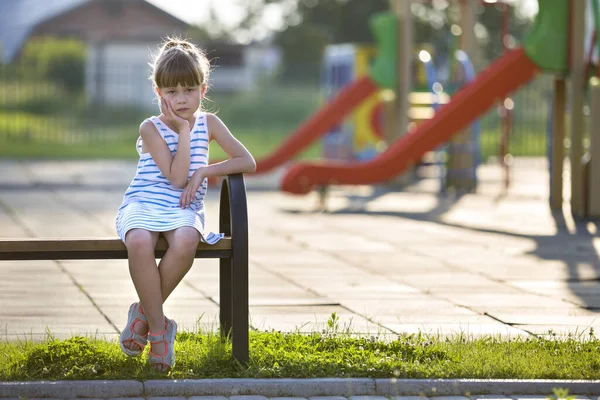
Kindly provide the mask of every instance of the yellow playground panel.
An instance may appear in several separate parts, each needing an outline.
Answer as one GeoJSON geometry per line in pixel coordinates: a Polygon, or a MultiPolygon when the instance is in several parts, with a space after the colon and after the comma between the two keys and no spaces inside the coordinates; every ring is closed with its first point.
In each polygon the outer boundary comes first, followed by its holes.
{"type": "MultiPolygon", "coordinates": [[[[380,93],[375,93],[370,96],[357,107],[353,111],[342,125],[335,128],[331,133],[338,136],[337,140],[327,142],[329,146],[345,148],[334,149],[329,147],[325,154],[333,154],[354,160],[364,160],[375,156],[382,140],[380,93]]],[[[324,56],[324,84],[326,91],[330,96],[345,86],[367,75],[371,64],[376,55],[375,47],[363,45],[349,44],[337,44],[327,46],[324,56]]]]}
{"type": "MultiPolygon", "coordinates": [[[[379,144],[383,139],[381,121],[381,106],[380,93],[376,93],[368,97],[362,104],[358,106],[354,114],[353,118],[355,130],[353,141],[353,146],[355,154],[368,156],[368,153],[374,153],[375,150],[380,147],[379,144]]],[[[370,66],[376,55],[376,48],[368,46],[357,46],[355,56],[355,79],[364,76],[368,73],[370,66]]]]}
{"type": "MultiPolygon", "coordinates": [[[[346,138],[337,142],[341,147],[344,143],[352,149],[331,152],[335,154],[351,154],[352,159],[363,160],[372,158],[382,149],[386,147],[383,135],[383,115],[382,90],[370,96],[355,109],[346,122],[341,132],[346,138]]],[[[367,45],[347,44],[337,44],[328,46],[325,52],[324,63],[324,82],[328,93],[332,94],[345,85],[367,75],[372,63],[376,56],[376,47],[367,45]]],[[[423,63],[416,62],[414,66],[414,78],[421,90],[428,86],[426,72],[423,63]]],[[[425,106],[421,100],[416,102],[421,105],[413,108],[423,110],[425,106]]],[[[420,115],[412,120],[416,122],[424,118],[420,115]]]]}

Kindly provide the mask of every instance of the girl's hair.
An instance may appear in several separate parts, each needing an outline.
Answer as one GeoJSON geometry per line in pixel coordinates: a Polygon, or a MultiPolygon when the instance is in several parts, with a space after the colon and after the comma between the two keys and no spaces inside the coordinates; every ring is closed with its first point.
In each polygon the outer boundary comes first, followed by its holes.
{"type": "Polygon", "coordinates": [[[210,63],[203,51],[188,41],[180,38],[167,37],[161,46],[158,52],[153,58],[151,65],[152,69],[152,74],[150,78],[156,88],[175,87],[179,84],[183,86],[200,86],[208,81],[210,70],[210,63]]]}

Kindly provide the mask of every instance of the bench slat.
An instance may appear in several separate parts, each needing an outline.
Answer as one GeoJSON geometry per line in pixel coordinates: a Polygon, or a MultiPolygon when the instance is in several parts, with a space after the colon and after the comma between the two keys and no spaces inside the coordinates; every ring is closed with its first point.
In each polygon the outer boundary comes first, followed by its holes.
{"type": "MultiPolygon", "coordinates": [[[[8,239],[0,239],[0,260],[54,260],[77,259],[127,259],[127,251],[123,242],[117,238],[63,238],[59,239],[53,238],[48,239],[40,238],[8,239]]],[[[197,249],[196,258],[231,258],[231,238],[227,237],[212,245],[201,242],[197,249]]],[[[168,248],[168,244],[164,238],[160,237],[156,245],[155,254],[157,258],[162,257],[168,248]]]]}

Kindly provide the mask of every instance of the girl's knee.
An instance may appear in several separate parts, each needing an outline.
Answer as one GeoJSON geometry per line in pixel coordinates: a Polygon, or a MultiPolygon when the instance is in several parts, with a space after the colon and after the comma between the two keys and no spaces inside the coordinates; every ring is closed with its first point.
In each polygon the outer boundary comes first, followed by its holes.
{"type": "Polygon", "coordinates": [[[200,241],[200,235],[196,229],[187,227],[177,229],[174,235],[174,240],[170,243],[170,247],[174,247],[181,251],[195,251],[200,241]]]}
{"type": "Polygon", "coordinates": [[[125,242],[126,247],[130,251],[136,251],[149,249],[153,249],[153,240],[151,232],[147,231],[143,229],[133,229],[126,233],[125,242]]]}

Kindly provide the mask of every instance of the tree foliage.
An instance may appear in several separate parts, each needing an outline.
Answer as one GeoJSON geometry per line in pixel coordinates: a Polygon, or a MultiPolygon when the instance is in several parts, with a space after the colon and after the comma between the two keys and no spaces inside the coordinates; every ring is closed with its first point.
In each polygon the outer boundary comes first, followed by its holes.
{"type": "Polygon", "coordinates": [[[34,77],[37,79],[42,76],[52,82],[63,85],[70,92],[77,92],[83,90],[85,83],[85,71],[86,47],[84,42],[74,39],[65,39],[49,37],[45,38],[34,38],[27,43],[20,58],[21,70],[24,78],[34,77]]]}
{"type": "MultiPolygon", "coordinates": [[[[378,12],[390,11],[390,0],[248,0],[238,3],[245,7],[245,17],[232,32],[221,32],[218,39],[232,39],[239,33],[246,38],[251,37],[254,30],[264,22],[263,16],[270,7],[276,6],[283,10],[284,26],[281,30],[272,33],[273,43],[281,48],[283,55],[283,72],[286,78],[302,79],[302,76],[317,76],[325,47],[329,44],[344,43],[373,43],[373,37],[369,25],[369,18],[378,12]]],[[[451,26],[460,23],[460,8],[457,0],[415,0],[411,8],[413,15],[415,44],[417,48],[425,45],[436,50],[435,56],[439,62],[446,62],[452,50],[458,46],[458,38],[451,34],[451,26]]],[[[478,14],[479,21],[476,31],[481,50],[481,56],[486,62],[500,55],[503,49],[502,32],[503,16],[503,5],[484,6],[477,0],[467,0],[472,2],[478,14]]],[[[507,40],[510,46],[522,38],[530,22],[519,13],[517,7],[509,7],[509,29],[512,39],[507,40]]]]}

